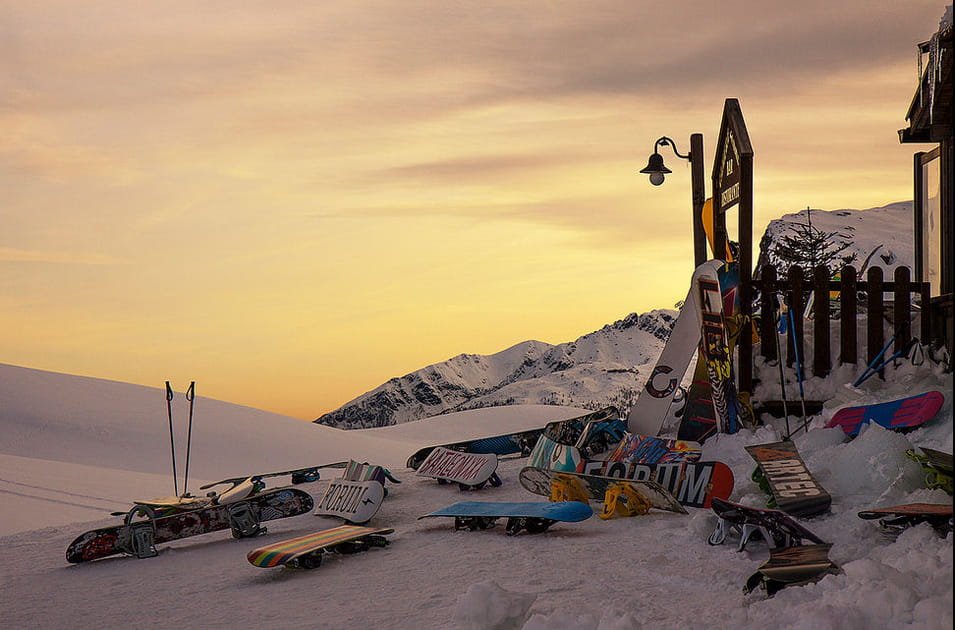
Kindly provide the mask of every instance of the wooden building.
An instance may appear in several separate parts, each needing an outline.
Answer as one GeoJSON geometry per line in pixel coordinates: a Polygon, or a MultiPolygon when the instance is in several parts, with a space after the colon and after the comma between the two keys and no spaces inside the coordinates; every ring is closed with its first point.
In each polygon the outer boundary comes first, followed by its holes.
{"type": "Polygon", "coordinates": [[[946,345],[950,358],[953,353],[953,255],[953,208],[955,204],[955,144],[953,140],[953,38],[952,7],[948,6],[939,29],[929,40],[918,44],[920,81],[906,115],[909,126],[899,131],[900,142],[936,146],[914,153],[914,198],[915,280],[930,282],[930,303],[923,315],[931,317],[932,339],[927,341],[946,345]]]}

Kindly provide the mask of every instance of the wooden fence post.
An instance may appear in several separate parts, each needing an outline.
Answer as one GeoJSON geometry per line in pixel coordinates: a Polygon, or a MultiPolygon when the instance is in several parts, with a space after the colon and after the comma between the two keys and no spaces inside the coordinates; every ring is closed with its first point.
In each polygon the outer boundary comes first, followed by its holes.
{"type": "MultiPolygon", "coordinates": [[[[883,273],[881,267],[870,267],[867,274],[867,364],[871,364],[884,346],[883,320],[883,273]]],[[[880,378],[884,372],[880,370],[880,378]]]]}
{"type": "Polygon", "coordinates": [[[890,350],[894,353],[896,349],[900,349],[907,345],[912,335],[910,323],[911,313],[911,298],[910,269],[904,266],[900,266],[895,269],[894,278],[894,302],[893,319],[895,340],[894,347],[890,350]]]}
{"type": "Polygon", "coordinates": [[[773,336],[778,334],[775,325],[775,314],[782,311],[774,305],[778,289],[776,279],[776,268],[772,265],[766,265],[760,272],[759,284],[760,300],[760,320],[761,354],[767,362],[777,358],[777,345],[773,336]]]}
{"type": "Polygon", "coordinates": [[[798,353],[801,365],[805,366],[805,358],[803,338],[804,325],[803,312],[805,307],[804,274],[802,268],[793,264],[788,273],[791,292],[789,307],[793,325],[789,332],[787,346],[788,353],[787,358],[787,365],[792,366],[795,360],[796,353],[798,353]]]}
{"type": "Polygon", "coordinates": [[[853,266],[846,264],[841,273],[840,304],[840,336],[841,340],[840,363],[857,363],[857,272],[853,266]]]}
{"type": "Polygon", "coordinates": [[[829,324],[830,320],[829,285],[830,277],[828,268],[823,265],[818,265],[813,271],[813,290],[814,294],[813,311],[813,375],[823,377],[828,375],[831,367],[830,336],[829,324]]]}

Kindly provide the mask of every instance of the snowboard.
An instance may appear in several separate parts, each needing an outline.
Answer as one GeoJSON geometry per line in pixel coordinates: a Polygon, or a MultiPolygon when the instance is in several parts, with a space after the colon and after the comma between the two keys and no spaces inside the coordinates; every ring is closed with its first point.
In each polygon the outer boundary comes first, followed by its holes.
{"type": "Polygon", "coordinates": [[[698,442],[661,438],[628,433],[623,438],[615,450],[606,459],[612,462],[658,464],[698,460],[702,452],[702,447],[698,442]]]}
{"type": "Polygon", "coordinates": [[[385,496],[385,489],[381,482],[371,479],[360,481],[338,479],[331,482],[315,510],[315,515],[339,517],[352,524],[360,524],[368,522],[377,512],[381,505],[385,496]]]}
{"type": "Polygon", "coordinates": [[[584,459],[578,448],[574,445],[561,443],[550,438],[545,434],[540,436],[534,448],[528,458],[528,465],[534,467],[570,471],[575,471],[584,459]]]}
{"type": "Polygon", "coordinates": [[[647,480],[655,481],[674,496],[678,502],[687,507],[710,508],[713,497],[728,499],[734,489],[734,477],[731,469],[724,462],[714,461],[687,461],[657,464],[608,462],[594,460],[584,462],[577,472],[587,474],[620,479],[647,480]]]}
{"type": "Polygon", "coordinates": [[[528,457],[528,465],[532,466],[565,470],[574,470],[581,461],[596,454],[605,452],[608,448],[620,442],[626,434],[626,425],[619,417],[619,411],[611,406],[581,417],[548,424],[528,457]]]}
{"type": "Polygon", "coordinates": [[[417,470],[434,449],[441,448],[468,453],[504,455],[520,454],[525,455],[529,454],[540,435],[544,432],[544,428],[538,428],[513,433],[425,447],[420,449],[410,456],[406,463],[407,468],[417,470]]]}
{"type": "Polygon", "coordinates": [[[770,493],[772,498],[771,505],[788,514],[801,517],[811,517],[828,511],[832,500],[830,495],[813,477],[804,464],[793,442],[788,441],[747,446],[746,450],[757,463],[757,469],[754,473],[754,480],[770,493]]]}
{"type": "Polygon", "coordinates": [[[710,396],[713,404],[714,424],[700,422],[700,426],[693,427],[689,424],[691,420],[702,420],[697,417],[691,418],[685,416],[680,428],[680,438],[702,442],[717,432],[728,433],[737,433],[739,420],[737,395],[728,334],[724,321],[723,297],[719,280],[719,271],[706,268],[694,276],[695,286],[697,293],[697,314],[700,331],[699,356],[705,364],[710,386],[710,396]]]}
{"type": "Polygon", "coordinates": [[[944,395],[937,391],[930,391],[915,396],[879,404],[858,406],[840,409],[826,425],[826,428],[839,427],[850,437],[855,437],[864,425],[873,422],[887,429],[901,431],[910,430],[921,425],[935,416],[944,404],[944,395]]]}
{"type": "Polygon", "coordinates": [[[344,525],[297,537],[254,549],[247,554],[247,559],[252,565],[263,568],[271,568],[283,565],[290,568],[313,569],[321,565],[324,554],[330,552],[349,554],[366,550],[372,547],[384,547],[391,543],[384,536],[395,531],[390,528],[374,528],[349,525],[344,525]]]}
{"type": "Polygon", "coordinates": [[[906,455],[921,465],[925,479],[926,487],[930,489],[942,489],[950,495],[953,495],[953,459],[952,454],[924,447],[920,447],[922,455],[911,449],[906,451],[906,455]]]}
{"type": "Polygon", "coordinates": [[[620,411],[615,407],[609,406],[592,413],[562,421],[547,423],[542,434],[553,441],[561,444],[575,446],[588,457],[587,453],[600,453],[619,442],[626,430],[626,425],[620,417],[620,411]]]}
{"type": "Polygon", "coordinates": [[[316,481],[320,478],[320,469],[338,469],[345,468],[348,462],[342,461],[333,463],[268,473],[241,476],[224,479],[200,486],[200,490],[208,489],[220,485],[229,484],[234,487],[248,480],[254,481],[283,476],[290,476],[292,484],[298,484],[316,481]]]}
{"type": "Polygon", "coordinates": [[[266,532],[261,522],[308,513],[314,506],[312,497],[306,492],[292,488],[277,488],[231,503],[214,505],[160,517],[135,520],[129,514],[122,524],[89,531],[76,538],[67,548],[66,558],[69,563],[78,563],[123,553],[143,558],[157,555],[156,544],[231,528],[233,536],[237,538],[254,536],[266,532]]]}
{"type": "Polygon", "coordinates": [[[879,519],[881,527],[890,533],[899,533],[907,528],[924,522],[929,524],[941,534],[945,535],[953,531],[953,508],[952,504],[911,503],[907,504],[872,509],[858,512],[858,516],[865,520],[879,519]]]}
{"type": "Polygon", "coordinates": [[[710,545],[719,545],[724,542],[728,533],[734,531],[741,535],[738,550],[742,551],[755,532],[760,532],[771,548],[780,549],[801,546],[806,542],[814,544],[828,544],[783,511],[752,507],[714,497],[712,501],[712,508],[718,519],[717,527],[707,540],[710,545]]]}
{"type": "Polygon", "coordinates": [[[459,452],[442,447],[437,447],[428,456],[417,470],[416,475],[437,479],[439,483],[457,483],[462,490],[481,489],[487,482],[494,486],[501,486],[501,481],[495,472],[498,464],[497,454],[476,454],[459,452]]]}
{"type": "MultiPolygon", "coordinates": [[[[709,437],[712,433],[712,429],[717,426],[717,416],[715,411],[712,386],[706,357],[703,352],[698,352],[696,362],[677,434],[678,439],[697,441],[709,437]]],[[[722,314],[724,323],[738,312],[738,290],[739,280],[738,265],[724,265],[717,272],[720,291],[722,298],[722,314]]],[[[737,327],[735,331],[727,330],[728,353],[731,357],[743,327],[737,327]]]]}
{"type": "Polygon", "coordinates": [[[604,501],[608,490],[615,486],[624,485],[633,488],[648,501],[651,506],[663,510],[686,514],[686,510],[669,491],[656,481],[644,480],[626,480],[618,478],[584,474],[572,472],[552,470],[527,466],[520,471],[519,477],[521,485],[530,492],[543,496],[551,496],[555,482],[567,484],[582,491],[588,500],[604,501]]]}
{"type": "MultiPolygon", "coordinates": [[[[383,486],[385,486],[386,480],[400,484],[400,480],[394,477],[390,471],[381,466],[370,464],[366,462],[362,463],[350,460],[343,466],[345,469],[341,477],[342,480],[351,481],[366,481],[371,480],[379,482],[383,486]]],[[[387,489],[384,495],[387,496],[387,489]]]]}
{"type": "Polygon", "coordinates": [[[640,396],[631,408],[627,420],[630,433],[653,436],[658,436],[694,353],[700,341],[701,328],[698,318],[699,309],[697,279],[704,274],[715,274],[723,263],[718,260],[711,260],[704,263],[694,271],[688,292],[666,344],[646,382],[640,396]]]}
{"type": "Polygon", "coordinates": [[[747,594],[758,588],[762,588],[770,597],[786,586],[799,586],[815,582],[826,575],[842,573],[840,569],[827,557],[832,544],[811,544],[785,548],[770,549],[770,558],[762,564],[754,574],[747,579],[744,590],[747,594]]]}
{"type": "Polygon", "coordinates": [[[510,536],[516,535],[524,531],[528,533],[541,533],[557,522],[580,522],[593,516],[593,509],[587,504],[575,501],[553,502],[469,502],[460,502],[419,517],[419,519],[435,517],[454,517],[454,530],[465,529],[472,531],[493,527],[499,518],[506,518],[505,533],[510,536]]]}

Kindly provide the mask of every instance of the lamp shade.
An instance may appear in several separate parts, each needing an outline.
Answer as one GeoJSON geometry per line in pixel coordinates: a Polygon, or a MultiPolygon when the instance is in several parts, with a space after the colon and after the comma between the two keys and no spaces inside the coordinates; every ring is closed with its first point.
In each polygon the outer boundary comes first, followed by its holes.
{"type": "Polygon", "coordinates": [[[657,174],[665,175],[673,172],[665,166],[663,158],[658,152],[654,152],[649,158],[647,167],[638,172],[650,175],[657,174]]]}

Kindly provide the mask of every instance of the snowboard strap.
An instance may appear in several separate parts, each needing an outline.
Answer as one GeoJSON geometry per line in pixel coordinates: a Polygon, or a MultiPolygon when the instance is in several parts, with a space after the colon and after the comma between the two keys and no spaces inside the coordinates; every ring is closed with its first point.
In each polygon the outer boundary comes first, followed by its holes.
{"type": "Polygon", "coordinates": [[[646,514],[651,506],[650,502],[630,484],[621,482],[612,484],[605,493],[603,510],[599,516],[605,520],[619,516],[633,516],[646,514]]]}
{"type": "Polygon", "coordinates": [[[261,526],[259,521],[253,512],[248,502],[244,501],[227,505],[226,507],[229,513],[230,524],[234,538],[252,537],[266,532],[265,528],[261,526]]]}
{"type": "Polygon", "coordinates": [[[589,496],[580,480],[569,475],[558,474],[551,482],[551,489],[549,501],[554,502],[575,501],[585,503],[589,505],[589,496]]]}

